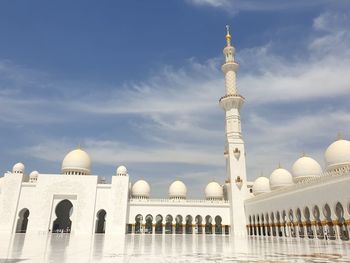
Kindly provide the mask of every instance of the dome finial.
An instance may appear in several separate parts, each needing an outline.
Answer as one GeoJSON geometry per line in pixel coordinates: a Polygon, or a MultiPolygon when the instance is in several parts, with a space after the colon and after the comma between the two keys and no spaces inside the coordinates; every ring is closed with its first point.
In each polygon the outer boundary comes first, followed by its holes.
{"type": "Polygon", "coordinates": [[[340,130],[337,135],[337,140],[342,140],[343,138],[342,133],[340,130]]]}
{"type": "Polygon", "coordinates": [[[278,168],[282,168],[281,163],[280,161],[278,164],[278,168]]]}
{"type": "Polygon", "coordinates": [[[304,152],[306,151],[302,151],[301,157],[307,157],[306,153],[304,152]]]}
{"type": "Polygon", "coordinates": [[[230,30],[229,32],[230,28],[229,25],[226,25],[226,36],[227,46],[231,46],[231,39],[230,30]]]}

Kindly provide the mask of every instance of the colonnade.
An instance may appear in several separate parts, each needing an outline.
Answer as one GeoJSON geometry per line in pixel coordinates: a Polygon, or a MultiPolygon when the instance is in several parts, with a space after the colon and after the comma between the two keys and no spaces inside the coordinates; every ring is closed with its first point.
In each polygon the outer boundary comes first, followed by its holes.
{"type": "Polygon", "coordinates": [[[305,207],[302,212],[300,208],[294,210],[290,209],[287,213],[284,209],[281,213],[280,211],[260,214],[249,215],[248,219],[247,232],[249,236],[276,236],[283,237],[306,238],[312,239],[314,238],[330,240],[340,240],[347,241],[349,240],[350,226],[350,212],[349,210],[346,216],[342,205],[339,201],[333,208],[334,214],[331,208],[327,203],[322,208],[322,213],[317,205],[312,208],[312,215],[311,217],[309,207],[305,207]]]}

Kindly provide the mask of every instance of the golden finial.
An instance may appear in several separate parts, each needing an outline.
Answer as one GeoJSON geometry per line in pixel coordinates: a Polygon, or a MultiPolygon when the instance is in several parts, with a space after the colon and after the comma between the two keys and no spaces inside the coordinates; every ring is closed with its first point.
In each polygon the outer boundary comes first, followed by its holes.
{"type": "Polygon", "coordinates": [[[301,157],[306,157],[307,156],[304,150],[301,155],[301,157]]]}
{"type": "Polygon", "coordinates": [[[343,139],[342,132],[338,132],[337,136],[337,140],[342,140],[343,139]]]}
{"type": "Polygon", "coordinates": [[[230,30],[229,32],[230,28],[229,25],[226,25],[226,31],[227,33],[226,34],[227,46],[230,46],[231,44],[231,39],[230,30]]]}
{"type": "Polygon", "coordinates": [[[281,163],[279,161],[278,168],[282,168],[281,163]]]}

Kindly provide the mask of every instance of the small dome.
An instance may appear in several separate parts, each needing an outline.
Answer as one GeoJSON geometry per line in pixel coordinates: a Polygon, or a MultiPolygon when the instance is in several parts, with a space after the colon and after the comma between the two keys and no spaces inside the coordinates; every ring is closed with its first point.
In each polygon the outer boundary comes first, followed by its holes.
{"type": "Polygon", "coordinates": [[[185,185],[182,181],[177,180],[172,183],[169,188],[169,198],[176,199],[186,199],[187,191],[187,189],[185,185]]]}
{"type": "Polygon", "coordinates": [[[18,163],[17,163],[13,166],[12,171],[14,173],[19,173],[24,174],[25,168],[24,164],[20,162],[18,163]]]}
{"type": "Polygon", "coordinates": [[[116,171],[116,175],[119,176],[126,176],[128,173],[127,168],[124,166],[122,165],[118,167],[116,171]]]}
{"type": "Polygon", "coordinates": [[[325,153],[325,158],[328,172],[329,171],[350,164],[350,141],[341,139],[339,139],[331,144],[327,149],[325,153]]]}
{"type": "Polygon", "coordinates": [[[29,176],[29,181],[32,182],[36,182],[38,177],[39,173],[38,171],[32,171],[29,176]]]}
{"type": "Polygon", "coordinates": [[[313,177],[320,176],[322,172],[322,169],[320,165],[317,161],[310,157],[306,156],[303,156],[300,158],[293,164],[292,169],[292,173],[294,177],[298,180],[302,180],[304,178],[308,178],[313,177]]]}
{"type": "Polygon", "coordinates": [[[288,186],[293,185],[293,180],[292,176],[288,170],[282,168],[278,168],[274,170],[270,176],[270,186],[271,190],[274,190],[279,188],[288,186]]]}
{"type": "Polygon", "coordinates": [[[84,151],[80,149],[76,149],[68,153],[65,157],[62,163],[62,172],[63,174],[72,175],[89,175],[91,170],[91,160],[88,154],[84,151]]]}
{"type": "Polygon", "coordinates": [[[270,192],[271,191],[270,187],[270,183],[269,179],[263,176],[262,176],[260,177],[259,177],[254,181],[253,188],[252,187],[254,196],[255,195],[258,195],[264,193],[270,192]]]}
{"type": "Polygon", "coordinates": [[[150,185],[144,180],[139,180],[133,184],[131,192],[132,192],[132,196],[138,198],[149,198],[150,194],[150,185]]]}
{"type": "Polygon", "coordinates": [[[205,193],[206,199],[211,200],[219,200],[223,199],[223,188],[217,182],[213,181],[207,185],[205,189],[205,193]]]}

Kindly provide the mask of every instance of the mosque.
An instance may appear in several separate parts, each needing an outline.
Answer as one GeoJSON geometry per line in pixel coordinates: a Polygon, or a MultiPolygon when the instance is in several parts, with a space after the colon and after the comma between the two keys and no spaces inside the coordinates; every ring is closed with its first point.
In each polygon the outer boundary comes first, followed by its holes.
{"type": "Polygon", "coordinates": [[[225,139],[224,157],[226,161],[226,176],[221,183],[212,181],[208,183],[204,191],[205,199],[197,200],[187,199],[187,189],[185,183],[177,180],[170,183],[168,196],[161,199],[150,198],[151,187],[144,179],[131,183],[126,166],[118,166],[109,184],[103,178],[91,173],[91,160],[87,152],[81,149],[76,149],[70,152],[64,157],[60,174],[44,174],[34,171],[27,175],[23,163],[16,163],[11,172],[6,172],[0,179],[0,233],[33,233],[116,234],[193,234],[247,236],[270,236],[294,238],[349,240],[350,222],[350,141],[339,138],[325,150],[326,169],[323,171],[319,163],[309,156],[305,155],[295,161],[291,172],[281,167],[273,171],[269,177],[259,177],[253,182],[248,182],[246,174],[245,147],[241,131],[240,110],[245,100],[237,91],[236,82],[236,75],[238,64],[235,59],[235,49],[231,42],[231,36],[227,27],[226,44],[223,50],[225,60],[222,69],[225,79],[225,95],[219,99],[219,103],[225,113],[225,139]]]}

